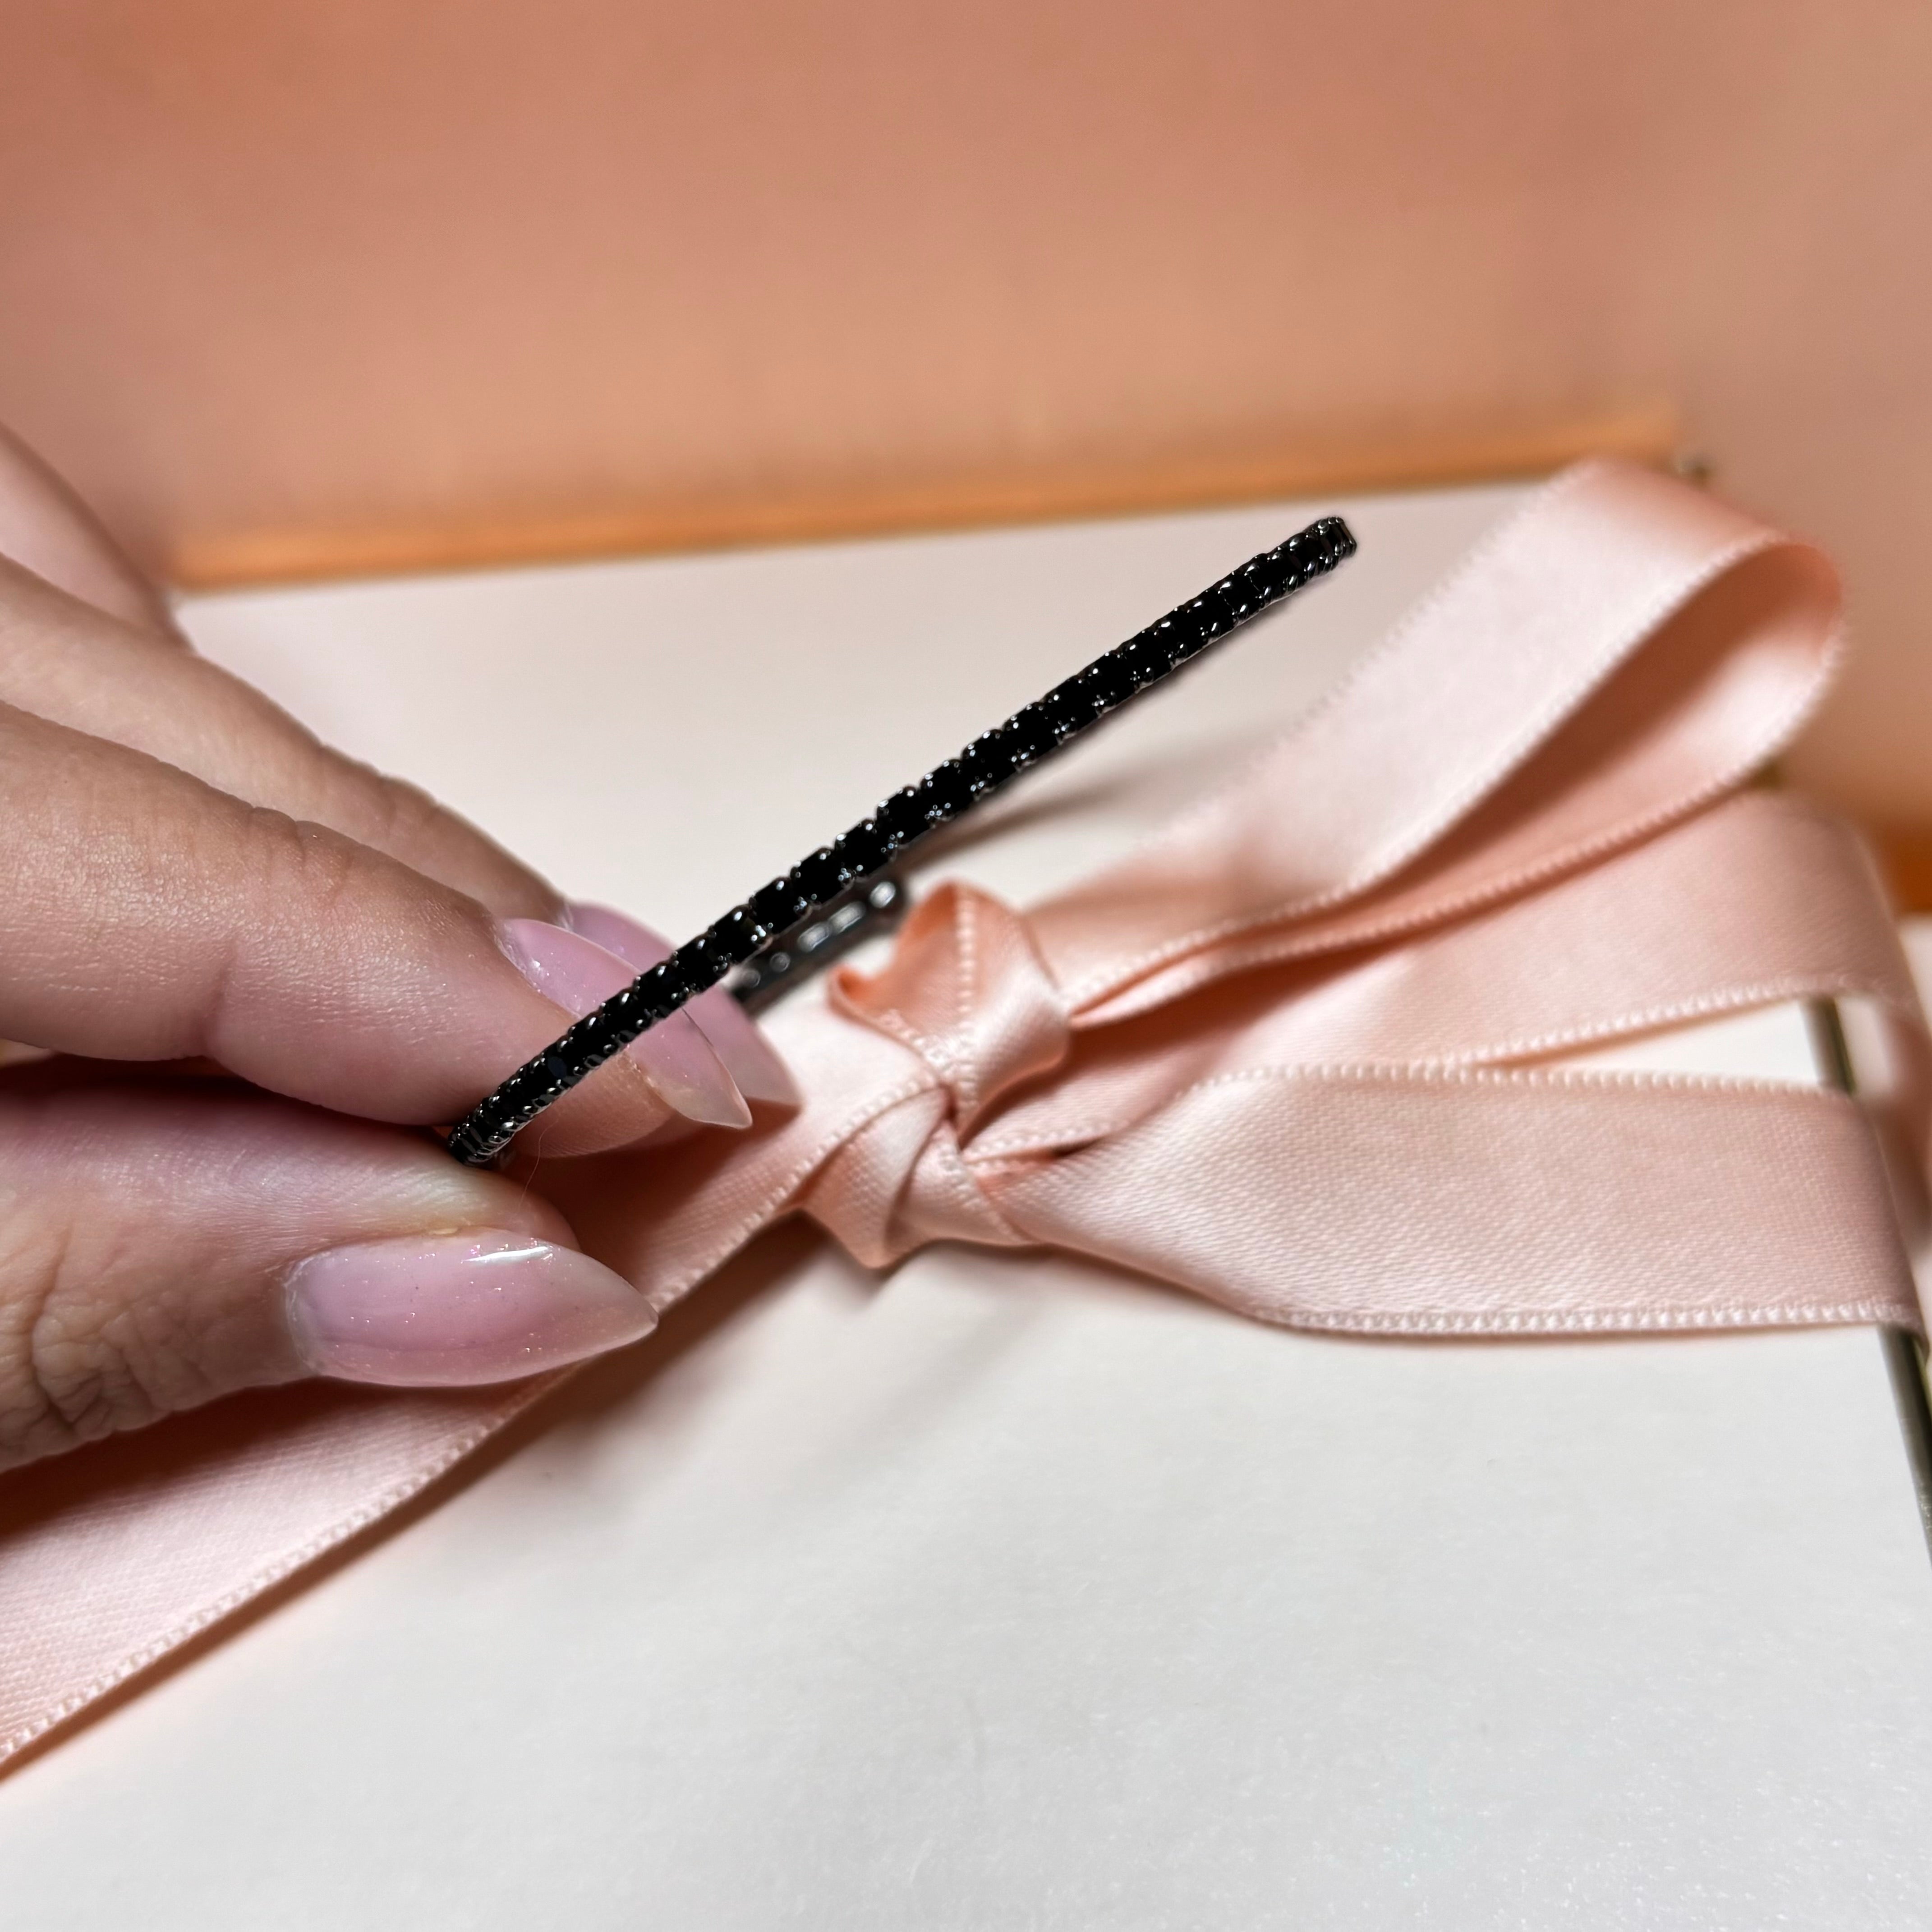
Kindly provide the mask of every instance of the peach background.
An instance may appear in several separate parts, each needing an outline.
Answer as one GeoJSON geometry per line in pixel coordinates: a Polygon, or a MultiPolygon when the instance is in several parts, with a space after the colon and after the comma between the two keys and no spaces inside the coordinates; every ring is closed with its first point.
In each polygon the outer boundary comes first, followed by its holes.
{"type": "Polygon", "coordinates": [[[614,515],[752,532],[773,503],[916,498],[1194,466],[1454,446],[1672,406],[1732,494],[1827,541],[1850,573],[1864,652],[1800,760],[1808,776],[1876,816],[1932,818],[1932,662],[1920,618],[1932,592],[1932,376],[1926,354],[1932,173],[1932,8],[1904,0],[839,0],[674,7],[662,0],[10,0],[0,10],[0,413],[62,467],[156,568],[193,574],[332,534],[558,528],[614,515]]]}

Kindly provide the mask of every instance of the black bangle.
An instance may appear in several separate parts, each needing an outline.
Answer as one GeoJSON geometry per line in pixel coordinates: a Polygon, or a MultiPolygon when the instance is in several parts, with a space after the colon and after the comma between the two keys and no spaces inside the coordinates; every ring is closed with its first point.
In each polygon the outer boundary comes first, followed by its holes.
{"type": "MultiPolygon", "coordinates": [[[[735,970],[751,992],[763,992],[790,973],[800,953],[799,936],[836,910],[861,904],[879,884],[900,894],[886,870],[922,837],[986,799],[1269,607],[1334,568],[1356,550],[1355,539],[1340,518],[1324,518],[1244,564],[1204,592],[1106,654],[908,787],[884,801],[871,815],[770,883],[570,1028],[546,1050],[517,1070],[457,1125],[447,1144],[458,1160],[476,1166],[492,1163],[522,1128],[604,1061],[735,970]],[[788,963],[779,973],[771,970],[781,954],[788,963]]],[[[858,922],[855,917],[816,950],[821,955],[858,922]]]]}

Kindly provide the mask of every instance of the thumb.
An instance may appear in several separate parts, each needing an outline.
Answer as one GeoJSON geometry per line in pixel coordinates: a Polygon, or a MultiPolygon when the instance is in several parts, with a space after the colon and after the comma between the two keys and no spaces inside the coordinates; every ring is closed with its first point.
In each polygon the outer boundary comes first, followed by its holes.
{"type": "Polygon", "coordinates": [[[516,1379],[638,1338],[655,1325],[653,1310],[622,1278],[584,1254],[556,1208],[503,1176],[460,1168],[427,1138],[237,1090],[160,1084],[0,1093],[0,1468],[246,1388],[316,1375],[393,1384],[441,1386],[516,1379]]]}

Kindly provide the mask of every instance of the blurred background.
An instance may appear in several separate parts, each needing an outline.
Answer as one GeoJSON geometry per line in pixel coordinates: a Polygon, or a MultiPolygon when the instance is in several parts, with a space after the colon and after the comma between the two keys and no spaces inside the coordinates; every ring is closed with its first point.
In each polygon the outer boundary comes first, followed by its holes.
{"type": "Polygon", "coordinates": [[[158,574],[196,586],[1129,508],[1533,472],[1594,447],[1707,465],[1720,489],[1828,547],[1850,579],[1859,654],[1795,763],[1799,777],[1901,836],[1931,826],[1932,509],[1932,10],[1919,0],[6,0],[0,8],[0,415],[63,470],[158,574]]]}

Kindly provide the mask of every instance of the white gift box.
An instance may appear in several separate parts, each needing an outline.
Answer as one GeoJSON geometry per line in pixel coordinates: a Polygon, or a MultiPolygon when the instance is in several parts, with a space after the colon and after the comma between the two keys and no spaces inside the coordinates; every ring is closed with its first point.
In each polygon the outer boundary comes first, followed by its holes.
{"type": "MultiPolygon", "coordinates": [[[[1920,1925],[1932,1887],[1932,1571],[1882,1340],[1867,1329],[1521,1345],[1371,1342],[1281,1331],[1085,1262],[938,1246],[877,1277],[796,1226],[772,1234],[674,1312],[656,1338],[586,1372],[460,1490],[0,1783],[0,1905],[33,1932],[250,1927],[819,1928],[1920,1925]]],[[[1023,903],[1115,853],[1276,733],[1515,499],[1495,488],[942,538],[207,598],[184,611],[196,640],[347,749],[427,784],[581,896],[610,900],[682,937],[924,766],[1316,509],[1343,508],[1364,543],[1348,567],[1005,800],[931,866],[1023,903]]],[[[1785,1009],[1626,1051],[1652,1064],[1816,1078],[1805,1016],[1785,1009]]]]}

